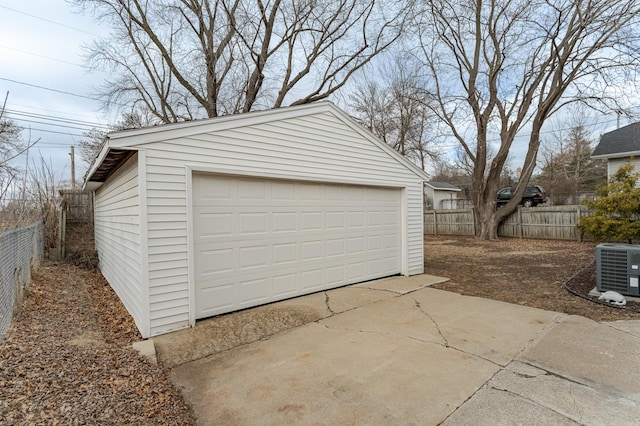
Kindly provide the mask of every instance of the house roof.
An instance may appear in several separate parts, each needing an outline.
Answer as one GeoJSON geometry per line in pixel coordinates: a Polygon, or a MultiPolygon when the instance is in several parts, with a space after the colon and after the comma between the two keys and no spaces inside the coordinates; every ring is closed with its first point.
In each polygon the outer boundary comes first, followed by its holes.
{"type": "Polygon", "coordinates": [[[613,158],[626,157],[640,155],[640,122],[628,125],[602,135],[599,143],[592,154],[592,158],[613,158]]]}
{"type": "Polygon", "coordinates": [[[436,190],[454,191],[458,192],[462,190],[461,189],[451,184],[444,182],[433,181],[429,181],[425,184],[436,190]]]}
{"type": "Polygon", "coordinates": [[[253,125],[272,121],[325,112],[331,112],[339,118],[356,132],[386,152],[394,159],[412,171],[419,177],[426,181],[428,177],[424,171],[409,161],[332,103],[327,101],[317,103],[266,110],[177,123],[154,126],[137,129],[112,132],[107,135],[101,151],[91,165],[85,178],[84,189],[91,191],[96,189],[121,166],[125,163],[134,152],[143,148],[146,144],[199,134],[253,125]]]}

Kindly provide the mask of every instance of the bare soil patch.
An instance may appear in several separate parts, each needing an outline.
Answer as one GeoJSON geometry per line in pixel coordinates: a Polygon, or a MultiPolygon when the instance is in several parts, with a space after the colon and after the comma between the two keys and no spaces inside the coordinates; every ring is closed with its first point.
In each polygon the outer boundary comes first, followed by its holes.
{"type": "Polygon", "coordinates": [[[583,316],[599,321],[640,319],[640,303],[628,302],[627,307],[637,312],[594,303],[572,294],[565,289],[563,282],[586,298],[595,285],[595,244],[586,242],[515,239],[504,238],[497,241],[484,241],[469,237],[447,236],[426,236],[425,241],[425,273],[446,277],[451,280],[433,287],[466,295],[488,298],[548,310],[583,316]]]}
{"type": "Polygon", "coordinates": [[[141,339],[133,321],[115,294],[98,271],[87,271],[68,264],[45,263],[37,273],[18,312],[0,344],[0,424],[75,424],[188,425],[196,424],[191,412],[161,366],[155,365],[131,348],[131,343],[141,339]]]}

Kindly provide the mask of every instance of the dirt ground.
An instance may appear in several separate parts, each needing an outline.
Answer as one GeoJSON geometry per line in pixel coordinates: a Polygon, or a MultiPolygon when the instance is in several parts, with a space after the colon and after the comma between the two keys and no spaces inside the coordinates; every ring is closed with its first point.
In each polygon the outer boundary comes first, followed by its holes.
{"type": "Polygon", "coordinates": [[[426,236],[425,241],[425,273],[451,278],[449,281],[433,287],[466,295],[482,297],[548,310],[584,316],[599,321],[640,319],[640,303],[628,301],[626,306],[629,310],[593,303],[572,294],[563,287],[564,281],[572,289],[586,297],[595,286],[595,243],[503,238],[497,241],[483,241],[468,237],[446,236],[426,236]]]}
{"type": "Polygon", "coordinates": [[[36,273],[20,308],[0,345],[0,424],[6,425],[57,424],[186,425],[196,424],[191,412],[161,366],[157,366],[131,348],[131,343],[141,339],[133,321],[119,300],[99,272],[85,270],[69,264],[45,262],[36,273]]]}

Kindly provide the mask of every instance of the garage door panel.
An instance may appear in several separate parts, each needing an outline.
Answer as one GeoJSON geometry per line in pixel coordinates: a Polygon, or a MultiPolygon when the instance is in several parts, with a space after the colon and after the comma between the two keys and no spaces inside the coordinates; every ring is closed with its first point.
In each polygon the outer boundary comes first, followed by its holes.
{"type": "Polygon", "coordinates": [[[364,260],[362,261],[352,262],[347,265],[347,280],[355,282],[359,281],[364,280],[365,274],[365,264],[364,260]]]}
{"type": "Polygon", "coordinates": [[[236,283],[232,280],[226,281],[218,281],[218,285],[199,288],[197,299],[202,299],[207,300],[207,304],[203,306],[200,311],[201,315],[211,316],[224,311],[228,312],[233,309],[237,302],[238,289],[236,283]]]}
{"type": "Polygon", "coordinates": [[[274,266],[279,266],[284,264],[291,263],[298,261],[298,257],[297,256],[298,252],[297,248],[298,244],[295,242],[285,242],[287,243],[275,244],[272,245],[272,261],[274,266]]]}
{"type": "Polygon", "coordinates": [[[231,271],[235,269],[234,261],[237,257],[235,249],[225,247],[225,248],[205,250],[200,251],[200,260],[198,263],[197,273],[201,275],[231,271]]]}
{"type": "Polygon", "coordinates": [[[326,254],[327,258],[339,256],[344,256],[346,252],[345,250],[346,246],[346,242],[345,238],[336,238],[334,239],[329,239],[325,241],[326,247],[326,254]]]}
{"type": "Polygon", "coordinates": [[[245,247],[238,249],[238,268],[243,269],[259,267],[265,267],[269,266],[269,260],[268,245],[259,245],[257,246],[245,247]]]}
{"type": "Polygon", "coordinates": [[[268,287],[268,280],[264,276],[256,279],[246,280],[239,282],[239,292],[240,290],[242,304],[251,304],[255,302],[266,302],[269,294],[268,287]]]}
{"type": "Polygon", "coordinates": [[[271,218],[272,216],[272,232],[275,233],[297,232],[297,213],[288,211],[286,212],[273,212],[271,218]]]}
{"type": "Polygon", "coordinates": [[[272,279],[273,286],[272,289],[273,293],[276,298],[283,298],[295,296],[297,291],[298,273],[294,272],[292,273],[285,273],[275,274],[272,279]]]}
{"type": "Polygon", "coordinates": [[[193,195],[196,298],[196,317],[201,318],[308,293],[393,274],[400,273],[400,190],[396,189],[247,178],[232,178],[194,173],[193,195]]]}
{"type": "Polygon", "coordinates": [[[375,261],[367,261],[366,264],[366,271],[368,276],[370,275],[374,275],[381,274],[384,270],[383,266],[383,262],[377,260],[375,261]]]}
{"type": "Polygon", "coordinates": [[[304,291],[309,290],[321,290],[323,283],[323,277],[322,268],[318,267],[312,269],[302,270],[300,276],[300,289],[304,291]]]}
{"type": "Polygon", "coordinates": [[[346,273],[344,265],[336,265],[338,266],[327,267],[327,284],[331,286],[337,286],[342,284],[346,279],[346,273]]]}

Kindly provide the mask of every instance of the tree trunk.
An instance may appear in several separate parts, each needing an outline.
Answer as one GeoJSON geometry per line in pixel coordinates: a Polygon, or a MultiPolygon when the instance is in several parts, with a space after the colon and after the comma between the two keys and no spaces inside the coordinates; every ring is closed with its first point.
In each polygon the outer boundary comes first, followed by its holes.
{"type": "Polygon", "coordinates": [[[473,210],[476,217],[476,238],[484,240],[496,240],[498,237],[498,231],[499,222],[496,216],[495,206],[489,206],[490,203],[485,203],[473,210]]]}

